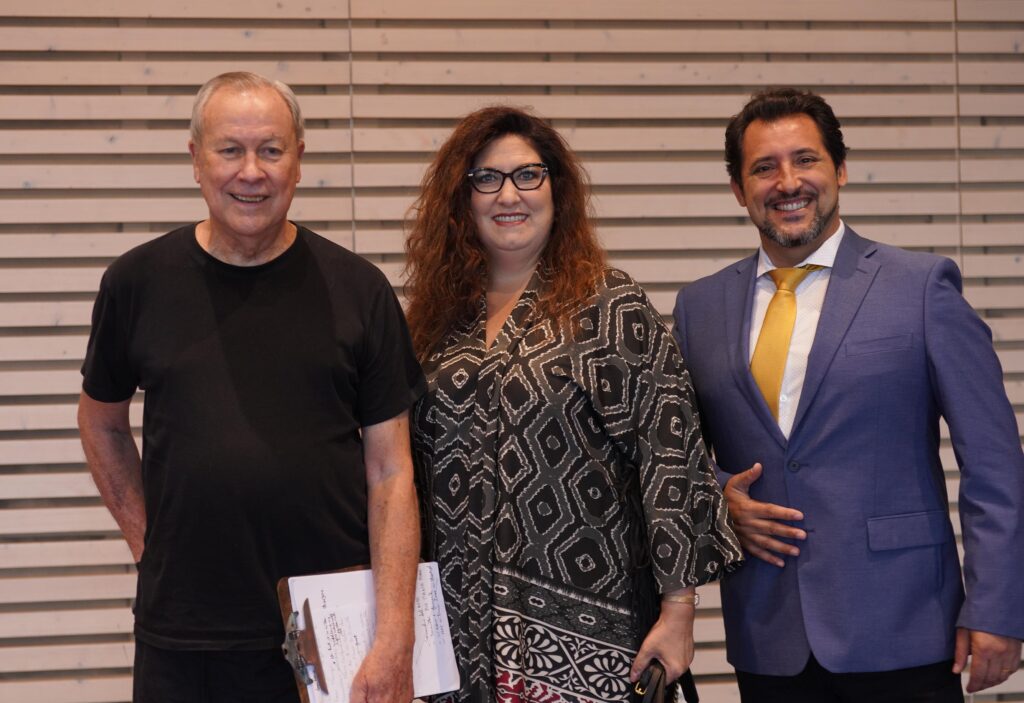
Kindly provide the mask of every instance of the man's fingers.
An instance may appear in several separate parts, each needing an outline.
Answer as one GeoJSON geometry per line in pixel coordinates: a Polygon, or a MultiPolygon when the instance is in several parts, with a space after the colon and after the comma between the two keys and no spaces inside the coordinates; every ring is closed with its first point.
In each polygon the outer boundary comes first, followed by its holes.
{"type": "Polygon", "coordinates": [[[743,543],[744,549],[752,556],[780,568],[785,567],[785,562],[779,557],[767,550],[761,548],[753,544],[743,543]]]}
{"type": "Polygon", "coordinates": [[[952,670],[954,674],[960,674],[965,670],[970,650],[970,631],[959,627],[956,631],[954,661],[952,670]]]}

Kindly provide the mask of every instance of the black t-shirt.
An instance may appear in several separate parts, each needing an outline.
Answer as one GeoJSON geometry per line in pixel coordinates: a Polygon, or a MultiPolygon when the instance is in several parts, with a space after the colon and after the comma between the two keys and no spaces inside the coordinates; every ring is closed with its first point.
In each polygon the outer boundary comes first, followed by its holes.
{"type": "Polygon", "coordinates": [[[145,391],[142,462],[147,526],[135,611],[137,637],[153,645],[179,649],[261,648],[279,646],[283,632],[275,591],[277,579],[368,562],[367,491],[359,428],[389,419],[409,408],[425,388],[399,304],[383,273],[363,259],[300,226],[294,244],[271,262],[250,268],[228,265],[207,254],[195,240],[195,227],[188,225],[130,251],[111,264],[101,281],[84,368],[84,392],[100,402],[118,402],[130,398],[138,387],[145,391]]]}

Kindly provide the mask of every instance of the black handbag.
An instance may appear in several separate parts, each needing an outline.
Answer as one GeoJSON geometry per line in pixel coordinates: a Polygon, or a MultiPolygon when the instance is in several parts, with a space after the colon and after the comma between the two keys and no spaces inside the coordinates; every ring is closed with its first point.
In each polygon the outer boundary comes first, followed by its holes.
{"type": "MultiPolygon", "coordinates": [[[[631,698],[633,703],[668,703],[672,698],[671,694],[666,694],[667,684],[664,667],[658,660],[652,660],[635,684],[633,690],[631,698]]],[[[699,703],[699,698],[692,673],[689,668],[677,681],[681,689],[685,703],[699,703]]]]}

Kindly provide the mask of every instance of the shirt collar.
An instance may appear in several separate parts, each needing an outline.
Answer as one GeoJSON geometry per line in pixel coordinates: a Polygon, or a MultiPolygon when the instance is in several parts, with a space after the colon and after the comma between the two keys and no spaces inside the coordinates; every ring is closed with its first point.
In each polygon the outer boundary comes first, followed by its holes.
{"type": "MultiPolygon", "coordinates": [[[[837,253],[845,232],[845,223],[841,220],[836,232],[831,236],[816,250],[797,266],[811,264],[829,268],[833,266],[837,253]]],[[[758,248],[758,257],[757,278],[776,268],[762,247],[758,248]]]]}

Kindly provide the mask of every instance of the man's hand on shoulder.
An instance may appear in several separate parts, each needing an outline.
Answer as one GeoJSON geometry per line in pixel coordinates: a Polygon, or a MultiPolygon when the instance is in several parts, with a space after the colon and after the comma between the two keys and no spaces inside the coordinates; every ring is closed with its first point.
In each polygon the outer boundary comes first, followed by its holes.
{"type": "Polygon", "coordinates": [[[1021,660],[1021,640],[965,628],[957,628],[953,672],[958,674],[967,669],[968,654],[970,657],[970,666],[969,677],[966,689],[967,693],[974,693],[1002,683],[1018,670],[1021,660]]]}
{"type": "Polygon", "coordinates": [[[376,640],[363,661],[354,678],[351,691],[351,703],[408,703],[413,700],[412,660],[413,642],[392,644],[376,640]]]}
{"type": "Polygon", "coordinates": [[[749,497],[750,486],[759,479],[762,473],[761,463],[756,463],[749,469],[735,475],[726,483],[724,494],[733,527],[744,549],[753,556],[781,568],[786,564],[779,555],[797,557],[800,552],[798,547],[782,541],[778,537],[802,540],[806,538],[804,530],[785,524],[781,521],[803,521],[803,514],[797,510],[774,504],[761,502],[749,497]]]}

